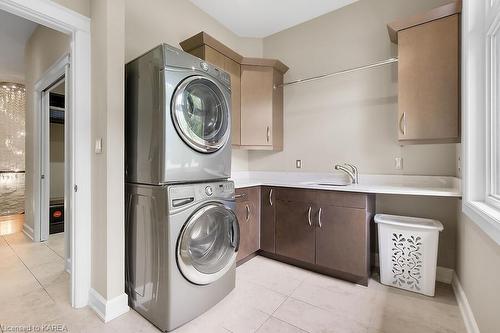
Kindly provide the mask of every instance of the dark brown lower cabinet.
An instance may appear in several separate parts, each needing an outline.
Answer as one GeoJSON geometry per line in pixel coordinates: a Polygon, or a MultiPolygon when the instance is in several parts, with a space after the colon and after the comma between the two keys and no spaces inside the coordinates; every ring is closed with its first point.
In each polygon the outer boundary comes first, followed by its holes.
{"type": "Polygon", "coordinates": [[[260,247],[259,239],[260,237],[260,187],[252,187],[250,188],[236,189],[236,216],[237,216],[240,229],[240,244],[237,256],[237,262],[242,261],[250,255],[258,251],[260,247]]]}
{"type": "MultiPolygon", "coordinates": [[[[275,251],[271,252],[261,247],[263,254],[292,264],[357,283],[366,285],[370,274],[370,226],[374,214],[375,196],[370,194],[330,191],[294,189],[290,188],[272,188],[275,195],[274,199],[275,251]]],[[[271,214],[261,215],[261,225],[266,225],[271,214]]],[[[270,235],[261,235],[261,239],[271,239],[270,235]]]]}
{"type": "Polygon", "coordinates": [[[369,221],[367,221],[368,214],[365,210],[357,208],[329,206],[321,206],[321,224],[316,229],[316,264],[323,267],[356,276],[363,277],[369,275],[369,221]]]}
{"type": "Polygon", "coordinates": [[[313,207],[311,203],[277,200],[276,225],[276,254],[295,259],[309,263],[315,263],[315,227],[312,220],[313,207]]]}
{"type": "Polygon", "coordinates": [[[260,249],[269,253],[275,253],[275,224],[276,190],[271,187],[262,186],[261,189],[261,219],[260,242],[260,249]]]}

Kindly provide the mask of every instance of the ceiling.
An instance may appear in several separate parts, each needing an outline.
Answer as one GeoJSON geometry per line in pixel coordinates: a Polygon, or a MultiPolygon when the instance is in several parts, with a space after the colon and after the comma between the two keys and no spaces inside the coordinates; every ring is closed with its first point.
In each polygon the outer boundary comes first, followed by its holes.
{"type": "Polygon", "coordinates": [[[253,37],[262,38],[286,29],[312,19],[340,8],[359,0],[209,0],[189,0],[194,4],[236,34],[242,37],[253,37]]]}
{"type": "Polygon", "coordinates": [[[0,10],[0,81],[9,81],[24,82],[24,52],[27,41],[37,26],[37,24],[4,11],[0,10]]]}

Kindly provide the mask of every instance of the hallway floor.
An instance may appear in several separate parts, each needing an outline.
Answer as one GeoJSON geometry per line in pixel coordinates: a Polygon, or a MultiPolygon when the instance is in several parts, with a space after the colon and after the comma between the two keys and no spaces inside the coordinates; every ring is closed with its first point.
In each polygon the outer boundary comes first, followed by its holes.
{"type": "MultiPolygon", "coordinates": [[[[317,274],[261,257],[256,257],[237,268],[237,287],[230,295],[206,313],[175,331],[178,332],[298,332],[385,333],[438,333],[466,332],[451,286],[438,283],[436,297],[432,298],[384,286],[374,280],[370,281],[369,287],[359,286],[317,274]]],[[[25,326],[51,324],[58,325],[70,332],[160,332],[133,310],[105,325],[89,308],[75,310],[70,307],[69,294],[69,274],[64,271],[64,234],[57,234],[44,243],[34,243],[21,232],[6,236],[0,236],[0,324],[6,333],[8,326],[17,325],[25,326]]]]}

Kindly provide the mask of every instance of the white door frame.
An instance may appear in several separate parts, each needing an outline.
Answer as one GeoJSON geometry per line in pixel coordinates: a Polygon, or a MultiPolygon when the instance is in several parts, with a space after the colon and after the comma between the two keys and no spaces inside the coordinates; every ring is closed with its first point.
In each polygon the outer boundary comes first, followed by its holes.
{"type": "MultiPolygon", "coordinates": [[[[71,98],[69,108],[72,113],[69,122],[70,135],[68,139],[72,153],[71,160],[71,173],[69,183],[71,187],[77,187],[77,191],[71,191],[67,194],[71,203],[70,216],[70,226],[71,288],[71,302],[73,307],[83,307],[88,304],[91,274],[91,139],[91,123],[90,102],[91,98],[90,81],[91,62],[90,51],[90,19],[67,8],[48,0],[0,0],[0,9],[61,32],[71,36],[71,61],[69,91],[71,98]]],[[[35,151],[33,181],[34,191],[39,191],[40,169],[40,161],[35,151]]],[[[39,193],[35,192],[34,197],[36,201],[39,197],[39,193]]],[[[34,133],[36,139],[39,133],[34,133]]]]}

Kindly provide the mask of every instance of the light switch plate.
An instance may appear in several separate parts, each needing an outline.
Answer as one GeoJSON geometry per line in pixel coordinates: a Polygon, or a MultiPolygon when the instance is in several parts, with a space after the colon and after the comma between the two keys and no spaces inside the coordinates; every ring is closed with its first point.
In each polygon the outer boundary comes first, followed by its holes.
{"type": "Polygon", "coordinates": [[[96,138],[95,145],[95,153],[97,154],[101,154],[102,152],[102,138],[98,138],[97,140],[96,138]]]}

